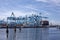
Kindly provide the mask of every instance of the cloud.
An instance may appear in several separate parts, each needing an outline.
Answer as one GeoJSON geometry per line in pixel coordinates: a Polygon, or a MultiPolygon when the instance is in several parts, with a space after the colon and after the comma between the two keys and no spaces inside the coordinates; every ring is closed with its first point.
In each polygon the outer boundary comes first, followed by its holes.
{"type": "Polygon", "coordinates": [[[45,2],[56,5],[60,5],[60,0],[35,0],[39,2],[40,1],[45,2]]]}
{"type": "Polygon", "coordinates": [[[36,11],[39,9],[37,9],[32,5],[26,5],[28,6],[24,6],[25,8],[36,11]]]}
{"type": "Polygon", "coordinates": [[[30,9],[32,12],[37,13],[44,13],[46,15],[50,15],[50,13],[44,10],[38,9],[32,5],[28,5],[26,6],[25,7],[25,8],[30,9]]]}
{"type": "Polygon", "coordinates": [[[47,0],[37,0],[35,1],[40,1],[47,2],[47,0]]]}

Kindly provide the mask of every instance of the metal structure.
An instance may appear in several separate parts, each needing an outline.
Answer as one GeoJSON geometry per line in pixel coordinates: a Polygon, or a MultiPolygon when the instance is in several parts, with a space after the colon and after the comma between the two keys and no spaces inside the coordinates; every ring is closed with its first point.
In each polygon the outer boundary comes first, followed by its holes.
{"type": "MultiPolygon", "coordinates": [[[[11,16],[9,17],[7,17],[7,21],[5,22],[4,20],[0,20],[0,28],[2,28],[6,29],[6,40],[17,40],[16,36],[17,37],[16,33],[17,34],[17,29],[21,30],[19,31],[19,35],[17,36],[20,36],[20,39],[18,40],[50,40],[46,38],[48,38],[48,34],[49,28],[42,28],[43,26],[40,25],[42,25],[41,22],[43,22],[44,27],[45,26],[45,23],[49,23],[49,22],[42,19],[43,18],[47,19],[49,17],[43,17],[40,12],[39,15],[32,14],[32,15],[28,17],[27,15],[24,17],[15,17],[14,13],[12,12],[11,16]]],[[[56,26],[60,27],[58,25],[54,25],[55,28],[55,26],[58,27],[56,26]]],[[[53,26],[52,24],[51,28],[53,26]]],[[[50,24],[46,25],[47,26],[50,24]]]]}
{"type": "MultiPolygon", "coordinates": [[[[42,17],[43,18],[47,19],[49,17],[43,17],[41,14],[43,13],[39,13],[39,15],[33,14],[31,16],[27,16],[27,15],[24,17],[20,16],[22,17],[15,17],[14,13],[12,12],[11,16],[9,17],[7,17],[7,21],[5,22],[6,21],[4,21],[0,22],[0,24],[2,24],[4,26],[2,27],[10,26],[23,27],[41,27],[42,25],[41,26],[41,21],[43,21],[42,17]],[[4,22],[6,23],[4,25],[4,22]],[[2,22],[3,22],[3,23],[2,23],[2,22]]],[[[0,25],[0,26],[1,26],[2,25],[0,25]]]]}
{"type": "MultiPolygon", "coordinates": [[[[42,17],[40,12],[40,15],[35,15],[33,14],[31,16],[28,17],[27,15],[25,17],[22,17],[22,18],[21,17],[15,17],[14,13],[12,12],[11,16],[10,17],[7,17],[7,22],[6,22],[6,25],[5,25],[6,27],[1,27],[1,28],[6,28],[7,40],[17,40],[15,39],[16,38],[16,28],[19,28],[20,32],[22,31],[21,28],[36,28],[34,30],[36,34],[36,31],[38,31],[38,28],[41,28],[42,27],[40,21],[42,21],[42,18],[47,18],[47,17],[42,17]],[[11,29],[8,29],[11,28],[11,29]],[[11,35],[11,34],[13,34],[11,35]]],[[[37,38],[36,39],[34,38],[35,40],[38,40],[37,38]]],[[[37,33],[38,34],[40,31],[37,33]]],[[[28,37],[30,37],[30,35],[28,37]]],[[[4,25],[2,24],[2,25],[4,25]]],[[[32,34],[34,34],[32,33],[32,34]]],[[[40,40],[40,38],[39,39],[40,40]]],[[[25,29],[26,30],[26,29],[25,29]]],[[[32,29],[33,30],[33,29],[32,29]]],[[[40,29],[39,29],[40,30],[40,29]]],[[[33,32],[33,31],[32,31],[33,32]]],[[[36,35],[37,36],[37,35],[36,35]]],[[[32,36],[31,36],[32,37],[32,36]]],[[[39,36],[40,37],[40,36],[39,36]]],[[[29,40],[30,40],[30,39],[29,40]]],[[[32,40],[33,40],[33,39],[32,40]]]]}

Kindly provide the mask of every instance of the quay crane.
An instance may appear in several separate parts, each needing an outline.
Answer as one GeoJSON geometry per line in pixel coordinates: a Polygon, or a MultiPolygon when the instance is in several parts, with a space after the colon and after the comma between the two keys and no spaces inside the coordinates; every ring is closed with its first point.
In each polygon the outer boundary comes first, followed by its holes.
{"type": "MultiPolygon", "coordinates": [[[[32,16],[29,16],[29,17],[27,15],[24,17],[21,18],[21,17],[15,17],[14,13],[12,12],[11,16],[10,17],[7,17],[7,22],[4,24],[4,21],[2,21],[0,24],[2,23],[3,26],[2,28],[6,28],[7,39],[8,39],[8,34],[9,34],[9,31],[8,28],[13,28],[13,30],[10,29],[10,33],[11,31],[14,31],[15,34],[16,34],[16,28],[19,28],[20,31],[21,31],[21,28],[38,28],[38,27],[43,27],[41,25],[43,25],[41,24],[42,21],[43,23],[45,22],[46,23],[46,21],[43,22],[42,18],[45,18],[46,19],[47,17],[43,17],[41,16],[41,13],[39,13],[39,15],[34,15],[33,13],[32,16]]],[[[16,35],[14,37],[16,37],[16,35]]],[[[1,26],[1,25],[0,25],[1,26]]],[[[11,35],[11,34],[10,35],[11,35]]]]}
{"type": "MultiPolygon", "coordinates": [[[[48,19],[47,18],[49,17],[43,17],[41,14],[43,13],[39,13],[39,15],[32,14],[32,15],[28,17],[27,15],[24,17],[15,17],[14,13],[12,12],[11,16],[9,17],[7,17],[7,21],[3,27],[6,26],[4,27],[9,26],[10,26],[23,27],[29,27],[33,26],[31,27],[37,26],[41,26],[42,25],[41,22],[44,22],[42,18],[48,19]],[[11,24],[12,24],[13,25],[11,25],[11,24]]],[[[1,24],[1,23],[0,22],[0,24],[1,24]]]]}

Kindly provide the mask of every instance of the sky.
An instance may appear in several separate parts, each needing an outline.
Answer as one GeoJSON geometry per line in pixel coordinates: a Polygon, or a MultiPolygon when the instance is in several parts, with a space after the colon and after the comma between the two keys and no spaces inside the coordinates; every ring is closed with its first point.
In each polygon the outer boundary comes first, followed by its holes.
{"type": "Polygon", "coordinates": [[[47,21],[48,19],[50,23],[51,22],[55,24],[60,24],[60,0],[0,0],[0,19],[6,18],[6,17],[10,16],[13,11],[16,17],[28,15],[35,14],[42,13],[42,15],[48,17],[47,21]]]}

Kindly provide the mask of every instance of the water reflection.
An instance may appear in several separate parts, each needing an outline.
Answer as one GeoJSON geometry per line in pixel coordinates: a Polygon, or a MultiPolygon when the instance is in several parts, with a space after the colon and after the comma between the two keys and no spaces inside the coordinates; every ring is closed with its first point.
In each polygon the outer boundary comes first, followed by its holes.
{"type": "Polygon", "coordinates": [[[22,28],[21,32],[19,34],[17,30],[17,39],[26,40],[48,40],[48,30],[50,29],[46,28],[22,28]],[[20,35],[20,36],[19,37],[19,35],[20,35]]]}
{"type": "Polygon", "coordinates": [[[60,29],[54,28],[49,28],[49,40],[60,40],[60,29]]]}
{"type": "MultiPolygon", "coordinates": [[[[10,40],[11,37],[12,39],[13,40],[14,40],[13,37],[16,36],[17,37],[14,39],[19,40],[60,40],[60,30],[56,28],[22,28],[20,32],[19,29],[17,29],[16,34],[16,35],[15,34],[13,30],[14,29],[9,29],[9,36],[8,40],[10,40]]],[[[0,29],[0,40],[6,40],[6,29],[0,29]]]]}

